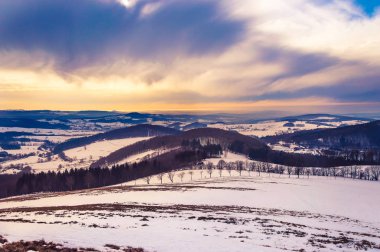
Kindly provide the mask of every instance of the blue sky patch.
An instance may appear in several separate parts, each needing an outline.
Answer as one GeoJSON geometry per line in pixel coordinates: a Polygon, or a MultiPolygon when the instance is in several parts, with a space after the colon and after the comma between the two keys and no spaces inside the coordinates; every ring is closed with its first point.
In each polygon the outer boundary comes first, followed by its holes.
{"type": "Polygon", "coordinates": [[[361,7],[369,16],[373,16],[378,8],[380,7],[380,0],[355,0],[355,3],[361,7]]]}

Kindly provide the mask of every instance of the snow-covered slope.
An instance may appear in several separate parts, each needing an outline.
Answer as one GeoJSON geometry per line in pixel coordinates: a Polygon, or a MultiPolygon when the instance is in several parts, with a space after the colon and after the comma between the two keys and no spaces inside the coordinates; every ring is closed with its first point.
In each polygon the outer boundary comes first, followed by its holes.
{"type": "Polygon", "coordinates": [[[245,174],[241,177],[234,173],[230,177],[225,170],[221,178],[215,170],[210,179],[206,171],[177,171],[174,184],[170,183],[165,173],[163,185],[156,176],[147,185],[144,179],[123,185],[75,192],[37,194],[7,199],[0,202],[0,234],[11,241],[42,239],[62,243],[66,246],[83,247],[92,247],[104,251],[106,244],[125,246],[142,247],[149,251],[276,251],[355,251],[360,250],[377,251],[380,247],[380,201],[376,200],[380,186],[379,182],[372,182],[314,177],[300,179],[267,175],[245,174]],[[183,172],[183,182],[179,184],[179,180],[183,172]]]}
{"type": "Polygon", "coordinates": [[[48,152],[38,151],[35,155],[27,157],[0,163],[1,167],[0,174],[9,174],[18,173],[22,167],[30,166],[33,172],[62,171],[73,168],[83,168],[87,169],[91,163],[95,161],[101,157],[106,156],[112,152],[124,147],[149,138],[150,137],[137,137],[133,138],[129,138],[113,140],[100,141],[81,147],[68,150],[64,152],[67,157],[66,159],[62,159],[59,155],[52,155],[50,158],[38,156],[48,152]]]}
{"type": "MultiPolygon", "coordinates": [[[[219,123],[213,124],[209,124],[208,127],[213,127],[228,130],[233,130],[245,135],[249,135],[253,136],[262,137],[271,136],[289,133],[293,133],[298,131],[313,130],[317,129],[334,128],[339,127],[343,125],[352,125],[361,124],[369,121],[354,120],[346,121],[336,121],[334,120],[321,123],[320,121],[316,120],[307,120],[309,121],[301,120],[292,121],[274,120],[270,120],[268,121],[263,121],[255,123],[227,124],[219,123]]],[[[327,118],[321,118],[321,120],[325,120],[327,118]]]]}

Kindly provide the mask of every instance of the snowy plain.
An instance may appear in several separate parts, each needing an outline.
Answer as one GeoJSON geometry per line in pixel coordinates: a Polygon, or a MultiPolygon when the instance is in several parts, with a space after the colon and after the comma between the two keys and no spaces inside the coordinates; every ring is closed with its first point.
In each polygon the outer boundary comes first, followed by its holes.
{"type": "Polygon", "coordinates": [[[11,241],[43,239],[75,247],[92,247],[106,252],[105,244],[124,246],[142,247],[148,251],[287,251],[355,251],[359,250],[378,251],[380,244],[380,201],[378,197],[380,183],[338,178],[320,177],[300,178],[266,174],[259,174],[244,172],[240,177],[236,171],[230,175],[224,170],[221,175],[215,169],[210,177],[206,170],[185,170],[176,172],[175,180],[172,185],[165,174],[162,185],[157,177],[153,177],[148,186],[145,179],[103,188],[61,193],[44,193],[10,198],[0,201],[0,234],[11,241]],[[183,183],[180,178],[180,173],[184,173],[183,183]],[[365,246],[371,244],[372,248],[365,246]]]}

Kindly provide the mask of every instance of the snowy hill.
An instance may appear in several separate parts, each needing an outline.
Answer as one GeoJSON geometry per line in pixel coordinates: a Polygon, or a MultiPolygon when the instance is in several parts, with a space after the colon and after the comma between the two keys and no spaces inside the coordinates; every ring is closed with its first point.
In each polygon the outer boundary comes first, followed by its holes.
{"type": "Polygon", "coordinates": [[[67,247],[89,247],[102,251],[111,251],[107,245],[112,245],[116,251],[121,251],[128,246],[141,247],[148,251],[168,252],[175,251],[288,251],[378,251],[380,247],[380,202],[375,200],[380,184],[362,181],[316,177],[296,179],[292,177],[252,173],[250,177],[245,171],[241,177],[235,171],[231,176],[225,171],[220,176],[215,171],[210,178],[206,172],[185,170],[176,172],[173,185],[164,173],[163,184],[155,176],[147,186],[145,179],[116,186],[72,192],[36,194],[12,198],[0,201],[0,234],[10,242],[45,239],[45,241],[59,243],[67,247]]]}

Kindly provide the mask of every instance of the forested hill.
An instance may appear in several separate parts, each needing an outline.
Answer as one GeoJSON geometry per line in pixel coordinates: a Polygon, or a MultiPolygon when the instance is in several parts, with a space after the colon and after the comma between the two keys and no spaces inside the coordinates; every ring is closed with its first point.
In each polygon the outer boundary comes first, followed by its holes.
{"type": "Polygon", "coordinates": [[[109,131],[104,133],[100,133],[92,136],[70,139],[56,146],[53,151],[56,155],[57,154],[64,151],[70,149],[80,147],[102,140],[110,140],[127,138],[134,137],[141,137],[170,135],[179,133],[179,131],[175,129],[165,127],[156,125],[145,124],[137,125],[118,129],[109,131]]]}
{"type": "Polygon", "coordinates": [[[310,147],[325,147],[333,149],[353,149],[364,150],[369,149],[373,150],[375,149],[380,150],[380,121],[373,121],[373,122],[362,124],[331,129],[327,129],[311,131],[306,131],[264,138],[268,142],[272,143],[280,141],[291,142],[310,147]]]}
{"type": "Polygon", "coordinates": [[[180,147],[193,147],[196,145],[220,145],[220,147],[224,149],[233,148],[238,152],[243,153],[247,153],[251,150],[261,150],[268,151],[269,147],[259,139],[243,135],[233,131],[227,131],[215,128],[200,128],[183,132],[179,134],[157,137],[144,141],[139,142],[129,146],[124,147],[97,161],[90,166],[93,167],[103,166],[107,164],[113,164],[121,161],[132,155],[162,148],[168,149],[172,149],[180,147]]]}

